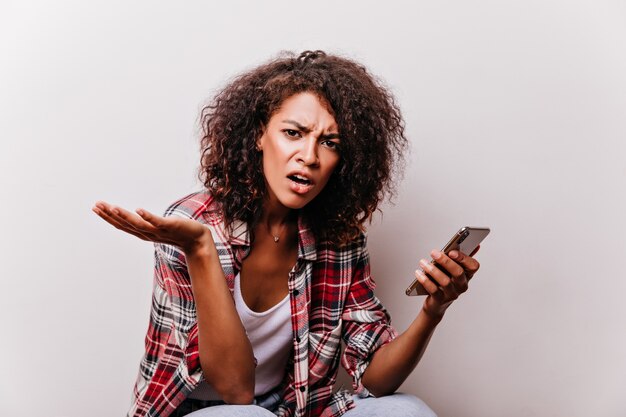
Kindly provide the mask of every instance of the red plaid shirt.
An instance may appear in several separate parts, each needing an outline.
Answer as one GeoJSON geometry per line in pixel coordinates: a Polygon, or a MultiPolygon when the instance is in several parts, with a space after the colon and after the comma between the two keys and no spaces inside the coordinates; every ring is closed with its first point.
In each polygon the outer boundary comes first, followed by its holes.
{"type": "MultiPolygon", "coordinates": [[[[301,217],[299,221],[298,259],[288,279],[293,329],[293,360],[289,362],[282,386],[282,401],[277,412],[278,416],[339,416],[352,407],[351,395],[345,390],[332,393],[339,363],[342,337],[346,346],[341,362],[353,379],[354,392],[364,396],[369,394],[360,381],[373,352],[396,336],[388,314],[374,294],[374,283],[370,275],[369,260],[364,236],[341,249],[326,243],[317,243],[301,217]]],[[[168,417],[193,390],[202,378],[199,356],[196,311],[191,284],[184,255],[179,248],[169,245],[157,244],[155,252],[155,272],[150,322],[145,342],[145,352],[134,391],[134,400],[128,416],[168,417]]],[[[251,248],[246,223],[236,223],[232,234],[226,233],[219,207],[209,194],[201,192],[186,196],[168,208],[165,215],[194,219],[206,225],[211,230],[229,289],[233,292],[234,278],[251,248]]]]}

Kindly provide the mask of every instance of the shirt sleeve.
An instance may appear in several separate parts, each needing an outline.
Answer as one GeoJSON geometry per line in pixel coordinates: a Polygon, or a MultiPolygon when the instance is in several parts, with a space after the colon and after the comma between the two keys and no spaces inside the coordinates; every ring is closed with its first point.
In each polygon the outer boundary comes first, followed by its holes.
{"type": "Polygon", "coordinates": [[[155,263],[151,311],[149,325],[145,340],[145,352],[140,365],[140,370],[133,393],[135,399],[127,416],[135,416],[168,414],[184,399],[197,383],[201,376],[199,361],[197,330],[195,315],[195,308],[191,291],[191,285],[184,256],[178,248],[169,245],[155,244],[155,263]]]}
{"type": "MultiPolygon", "coordinates": [[[[134,399],[127,416],[148,416],[169,415],[187,396],[199,382],[202,375],[199,358],[196,310],[185,254],[177,246],[155,243],[152,300],[149,323],[145,339],[145,351],[140,364],[140,368],[133,393],[134,399]]],[[[192,219],[203,211],[210,202],[205,194],[194,193],[172,204],[166,211],[164,216],[176,216],[192,219]]]]}
{"type": "Polygon", "coordinates": [[[369,255],[363,238],[362,252],[358,258],[342,316],[343,324],[343,336],[346,346],[342,358],[342,365],[353,378],[353,388],[355,393],[362,397],[372,396],[362,384],[361,378],[369,363],[374,352],[381,347],[395,338],[398,334],[391,325],[390,316],[374,293],[375,284],[370,274],[369,255]]]}
{"type": "Polygon", "coordinates": [[[200,369],[198,344],[197,315],[190,279],[185,256],[180,249],[171,245],[155,244],[155,292],[162,291],[162,300],[157,307],[156,316],[162,321],[161,325],[168,327],[169,333],[166,351],[183,356],[190,374],[200,369]]]}

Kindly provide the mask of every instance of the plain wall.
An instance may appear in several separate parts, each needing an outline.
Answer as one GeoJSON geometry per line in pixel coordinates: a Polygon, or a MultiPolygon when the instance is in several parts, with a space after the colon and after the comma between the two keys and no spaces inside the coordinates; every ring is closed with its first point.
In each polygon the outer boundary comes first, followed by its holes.
{"type": "Polygon", "coordinates": [[[0,416],[103,417],[123,415],[128,408],[148,321],[152,275],[152,246],[112,229],[89,210],[98,198],[131,208],[142,207],[159,212],[176,199],[198,188],[198,114],[203,104],[228,78],[285,50],[324,49],[362,61],[392,89],[402,107],[412,148],[394,206],[387,204],[370,229],[369,243],[378,292],[400,330],[405,329],[421,307],[422,299],[403,295],[419,260],[463,225],[489,226],[493,229],[477,257],[483,265],[467,293],[452,306],[435,334],[425,357],[401,389],[422,397],[441,416],[626,416],[626,318],[624,256],[626,245],[626,5],[623,1],[571,0],[394,2],[362,1],[270,2],[34,1],[0,2],[0,249],[1,263],[0,416]]]}

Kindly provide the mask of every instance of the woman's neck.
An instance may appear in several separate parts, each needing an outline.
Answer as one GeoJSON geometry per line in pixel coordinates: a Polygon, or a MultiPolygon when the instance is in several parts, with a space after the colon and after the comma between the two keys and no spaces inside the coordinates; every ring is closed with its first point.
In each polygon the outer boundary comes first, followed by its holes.
{"type": "Polygon", "coordinates": [[[260,223],[270,227],[280,227],[293,220],[295,211],[283,205],[275,198],[268,197],[263,205],[263,210],[261,216],[260,223]]]}
{"type": "Polygon", "coordinates": [[[291,226],[295,223],[297,211],[288,208],[280,204],[273,204],[269,201],[267,201],[264,208],[259,224],[261,230],[271,236],[275,242],[284,239],[290,235],[290,231],[295,230],[291,226]]]}

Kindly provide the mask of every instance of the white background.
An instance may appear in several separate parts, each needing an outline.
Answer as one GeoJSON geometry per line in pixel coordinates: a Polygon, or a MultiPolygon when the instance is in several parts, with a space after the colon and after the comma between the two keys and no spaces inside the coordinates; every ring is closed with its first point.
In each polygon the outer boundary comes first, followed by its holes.
{"type": "Polygon", "coordinates": [[[379,293],[399,329],[405,329],[422,302],[403,294],[420,257],[443,244],[460,225],[490,226],[492,230],[478,257],[483,266],[467,293],[449,310],[420,365],[401,389],[424,398],[440,416],[626,416],[626,279],[624,260],[626,245],[626,5],[623,1],[573,0],[392,2],[301,2],[7,1],[0,2],[0,115],[1,257],[0,416],[98,417],[121,416],[127,410],[148,321],[152,267],[152,246],[110,228],[89,210],[99,198],[131,208],[141,206],[161,213],[170,202],[198,188],[198,113],[209,97],[232,76],[286,50],[322,49],[347,55],[364,63],[394,91],[403,109],[412,148],[395,206],[387,206],[370,230],[370,250],[379,293]]]}

